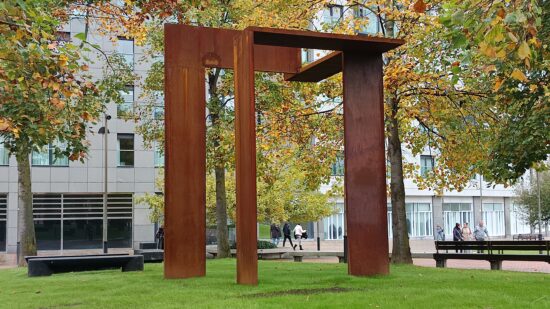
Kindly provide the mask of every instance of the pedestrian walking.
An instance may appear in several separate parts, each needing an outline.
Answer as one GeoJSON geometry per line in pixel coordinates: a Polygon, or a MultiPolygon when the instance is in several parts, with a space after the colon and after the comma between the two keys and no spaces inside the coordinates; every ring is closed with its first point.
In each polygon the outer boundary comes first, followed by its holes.
{"type": "Polygon", "coordinates": [[[291,237],[291,233],[290,224],[287,222],[286,221],[283,227],[283,232],[284,236],[283,243],[283,247],[285,247],[286,240],[288,239],[289,242],[291,247],[295,250],[295,248],[292,242],[291,237]]]}
{"type": "Polygon", "coordinates": [[[436,226],[436,231],[435,240],[438,241],[444,241],[445,239],[445,233],[443,228],[438,224],[436,226]]]}
{"type": "MultiPolygon", "coordinates": [[[[478,226],[476,226],[476,227],[473,234],[475,240],[478,241],[484,241],[489,239],[489,235],[487,229],[484,225],[484,224],[483,220],[480,220],[478,226]]],[[[478,250],[478,253],[483,253],[483,250],[478,250]]]]}
{"type": "Polygon", "coordinates": [[[278,246],[281,235],[281,232],[279,226],[274,223],[272,223],[270,227],[270,231],[272,242],[275,246],[278,246]]]}
{"type": "MultiPolygon", "coordinates": [[[[464,239],[462,234],[461,227],[460,223],[456,223],[455,227],[453,230],[453,241],[463,241],[464,239]]],[[[458,251],[460,250],[456,250],[456,253],[460,252],[458,251]]],[[[462,253],[462,250],[459,251],[462,253]]]]}
{"type": "MultiPolygon", "coordinates": [[[[301,245],[302,234],[307,232],[304,230],[300,224],[298,224],[294,227],[293,231],[295,236],[295,239],[297,239],[300,250],[303,250],[302,243],[301,245]]],[[[293,248],[295,249],[297,245],[295,244],[293,248]]]]}

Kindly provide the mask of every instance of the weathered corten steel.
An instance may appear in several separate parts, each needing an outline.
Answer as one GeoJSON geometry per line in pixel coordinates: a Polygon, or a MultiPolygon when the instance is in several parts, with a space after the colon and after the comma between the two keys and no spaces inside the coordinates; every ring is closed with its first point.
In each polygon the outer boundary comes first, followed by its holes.
{"type": "Polygon", "coordinates": [[[384,129],[382,55],[377,55],[366,57],[358,52],[344,52],[343,57],[344,115],[345,183],[345,201],[347,225],[348,247],[348,273],[354,275],[366,275],[385,274],[389,273],[387,224],[386,177],[385,158],[384,129]]]}
{"type": "Polygon", "coordinates": [[[235,68],[237,219],[237,282],[241,284],[257,284],[256,223],[256,172],[254,71],[281,72],[290,81],[319,81],[343,70],[344,90],[345,182],[346,213],[349,245],[348,273],[354,275],[387,274],[389,270],[387,233],[383,115],[382,53],[405,43],[401,40],[289,30],[251,27],[241,31],[173,25],[165,25],[166,148],[165,278],[181,278],[205,275],[204,229],[205,225],[205,115],[204,67],[235,68]],[[300,48],[325,49],[336,51],[311,64],[301,67],[300,48]]]}
{"type": "Polygon", "coordinates": [[[235,93],[235,127],[236,133],[235,137],[236,159],[236,199],[237,207],[236,212],[237,236],[237,282],[241,284],[257,284],[258,277],[257,270],[257,212],[256,167],[256,150],[255,105],[253,32],[245,30],[241,35],[235,38],[234,45],[235,64],[234,69],[235,93]]]}

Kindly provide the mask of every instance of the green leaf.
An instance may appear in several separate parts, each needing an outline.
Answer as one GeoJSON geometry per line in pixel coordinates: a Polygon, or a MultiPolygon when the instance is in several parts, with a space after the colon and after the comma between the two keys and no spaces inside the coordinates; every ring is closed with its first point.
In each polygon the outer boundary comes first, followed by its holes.
{"type": "Polygon", "coordinates": [[[468,40],[466,36],[461,32],[457,32],[459,33],[455,33],[452,38],[452,42],[453,46],[457,48],[461,48],[467,46],[468,44],[468,40]]]}
{"type": "Polygon", "coordinates": [[[75,35],[75,39],[76,38],[82,41],[86,41],[86,34],[84,33],[79,33],[75,35]]]}

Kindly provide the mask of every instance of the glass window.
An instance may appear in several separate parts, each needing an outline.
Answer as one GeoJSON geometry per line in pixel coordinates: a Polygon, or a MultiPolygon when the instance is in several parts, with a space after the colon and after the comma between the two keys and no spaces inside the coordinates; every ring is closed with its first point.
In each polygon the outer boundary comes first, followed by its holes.
{"type": "Polygon", "coordinates": [[[489,233],[489,236],[498,236],[505,235],[505,229],[504,206],[502,203],[483,203],[483,211],[482,215],[485,225],[489,233]]]}
{"type": "MultiPolygon", "coordinates": [[[[103,194],[60,194],[50,193],[48,194],[33,194],[33,212],[38,248],[40,250],[87,249],[102,248],[103,226],[103,194]]],[[[109,248],[130,248],[132,243],[133,194],[115,193],[117,194],[109,194],[108,203],[108,234],[109,248]]]]}
{"type": "Polygon", "coordinates": [[[332,170],[331,175],[334,176],[344,176],[344,156],[345,155],[341,154],[337,156],[336,161],[336,162],[332,164],[332,170]]]}
{"type": "Polygon", "coordinates": [[[0,194],[0,252],[2,252],[6,251],[6,241],[7,229],[6,231],[7,225],[7,195],[5,194],[0,194]]]}
{"type": "Polygon", "coordinates": [[[432,212],[431,208],[431,204],[427,203],[406,203],[406,207],[407,227],[409,236],[416,237],[425,237],[433,235],[432,212]]]}
{"type": "Polygon", "coordinates": [[[3,139],[4,138],[0,137],[0,165],[9,165],[9,153],[5,146],[4,145],[3,139]]]}
{"type": "Polygon", "coordinates": [[[154,166],[157,167],[164,167],[165,162],[164,151],[165,150],[161,149],[159,143],[155,142],[154,147],[154,166]]]}
{"type": "Polygon", "coordinates": [[[365,19],[369,21],[362,25],[358,32],[364,34],[376,34],[381,31],[378,16],[374,12],[364,7],[357,7],[355,10],[355,17],[359,19],[365,19]]]}
{"type": "Polygon", "coordinates": [[[324,9],[323,14],[323,22],[326,24],[334,24],[340,21],[343,16],[343,6],[339,5],[329,5],[324,9]]]}
{"type": "Polygon", "coordinates": [[[123,117],[132,115],[134,111],[134,87],[133,85],[129,85],[125,87],[125,90],[120,91],[120,94],[123,100],[123,103],[118,104],[117,107],[117,117],[121,118],[123,117]]]}
{"type": "Polygon", "coordinates": [[[117,46],[117,51],[124,59],[127,64],[133,69],[134,65],[134,42],[132,39],[124,38],[119,37],[118,43],[117,46]]]}
{"type": "Polygon", "coordinates": [[[108,248],[128,248],[132,247],[132,219],[108,219],[108,248]]]}
{"type": "Polygon", "coordinates": [[[34,220],[37,245],[37,250],[61,250],[61,220],[34,220]]]}
{"type": "Polygon", "coordinates": [[[102,248],[103,225],[102,220],[81,220],[65,219],[63,222],[63,249],[95,249],[102,248]]]}
{"type": "Polygon", "coordinates": [[[39,151],[33,151],[32,156],[32,166],[68,166],[69,162],[68,157],[64,155],[55,155],[56,148],[58,148],[62,151],[66,149],[66,143],[57,142],[55,143],[51,143],[45,146],[39,151]]]}
{"type": "Polygon", "coordinates": [[[428,155],[421,155],[420,158],[421,176],[425,177],[426,175],[427,177],[428,173],[432,171],[434,167],[434,160],[432,156],[428,155]]]}
{"type": "Polygon", "coordinates": [[[324,219],[323,225],[324,227],[324,234],[326,240],[342,240],[345,232],[344,229],[344,203],[336,203],[335,205],[336,213],[324,219]]]}
{"type": "Polygon", "coordinates": [[[118,134],[117,139],[118,137],[118,166],[134,166],[134,134],[118,134]]]}
{"type": "Polygon", "coordinates": [[[471,205],[470,203],[443,203],[443,212],[444,220],[443,227],[445,231],[445,237],[452,237],[452,231],[454,228],[456,223],[464,224],[465,223],[469,223],[471,228],[473,229],[472,222],[473,215],[471,205]]]}
{"type": "Polygon", "coordinates": [[[518,234],[527,234],[531,233],[531,227],[527,219],[527,215],[523,214],[521,207],[519,205],[513,204],[511,210],[510,214],[511,230],[513,235],[518,234]]]}

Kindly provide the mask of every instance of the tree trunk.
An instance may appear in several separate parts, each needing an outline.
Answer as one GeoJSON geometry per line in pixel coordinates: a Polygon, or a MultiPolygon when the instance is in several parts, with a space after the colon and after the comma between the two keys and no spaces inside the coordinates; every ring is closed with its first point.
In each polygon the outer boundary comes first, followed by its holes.
{"type": "Polygon", "coordinates": [[[223,258],[230,257],[230,248],[228,236],[227,215],[226,189],[225,184],[225,168],[222,166],[216,166],[215,171],[216,197],[216,212],[217,234],[217,246],[218,258],[223,258]]]}
{"type": "Polygon", "coordinates": [[[399,125],[397,117],[397,102],[392,102],[392,110],[388,126],[389,135],[388,140],[388,150],[391,167],[391,174],[390,185],[391,193],[392,215],[393,248],[391,262],[395,264],[412,264],[412,259],[409,242],[405,203],[405,193],[402,162],[403,159],[399,134],[399,125]]]}
{"type": "MultiPolygon", "coordinates": [[[[226,189],[225,180],[225,165],[224,156],[217,153],[213,155],[215,162],[214,161],[215,171],[216,199],[216,206],[217,256],[219,258],[226,258],[231,256],[228,234],[227,215],[226,189]]],[[[218,68],[208,73],[209,109],[211,120],[212,130],[218,134],[213,134],[214,153],[216,152],[220,144],[220,136],[221,132],[219,126],[221,121],[219,115],[222,109],[221,102],[218,95],[217,82],[219,77],[220,71],[218,68]]]]}
{"type": "Polygon", "coordinates": [[[18,167],[18,231],[18,236],[20,244],[20,251],[18,263],[19,266],[26,266],[25,256],[33,256],[37,254],[37,250],[33,217],[32,195],[30,163],[29,158],[29,152],[19,153],[16,156],[18,167]]]}

